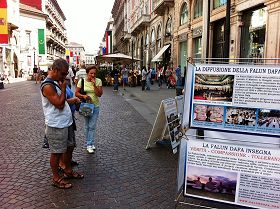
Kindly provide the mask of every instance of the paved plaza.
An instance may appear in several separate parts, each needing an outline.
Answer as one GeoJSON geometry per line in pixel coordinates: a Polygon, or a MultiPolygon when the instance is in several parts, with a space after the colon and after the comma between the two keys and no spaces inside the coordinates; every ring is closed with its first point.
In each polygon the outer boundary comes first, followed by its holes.
{"type": "MultiPolygon", "coordinates": [[[[39,85],[29,81],[25,81],[5,85],[5,89],[0,90],[0,108],[1,112],[0,127],[0,208],[89,208],[104,209],[108,208],[121,209],[132,208],[163,209],[174,208],[176,191],[177,155],[174,155],[169,147],[156,147],[146,151],[145,147],[152,127],[151,123],[155,118],[162,97],[175,97],[175,89],[155,89],[149,92],[142,92],[139,87],[130,88],[124,91],[114,94],[111,87],[104,87],[104,93],[101,99],[101,109],[97,129],[97,149],[95,154],[88,154],[84,148],[83,123],[83,118],[76,114],[78,129],[76,133],[77,147],[74,152],[74,159],[80,164],[75,169],[85,174],[84,180],[73,180],[73,189],[63,190],[51,186],[51,172],[49,164],[49,150],[42,147],[44,132],[44,119],[41,104],[39,85]]],[[[196,208],[193,206],[185,206],[181,208],[196,208]]],[[[235,208],[227,206],[219,208],[235,208]]]]}

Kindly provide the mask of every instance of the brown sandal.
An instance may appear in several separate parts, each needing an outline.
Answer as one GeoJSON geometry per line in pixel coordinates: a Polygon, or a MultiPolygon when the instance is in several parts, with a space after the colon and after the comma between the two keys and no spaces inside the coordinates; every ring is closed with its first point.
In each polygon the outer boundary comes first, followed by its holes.
{"type": "Polygon", "coordinates": [[[72,187],[72,184],[67,181],[66,181],[64,177],[61,177],[56,181],[53,179],[52,185],[58,188],[63,189],[68,189],[72,187]]]}
{"type": "Polygon", "coordinates": [[[64,171],[64,177],[70,179],[83,179],[84,177],[85,176],[73,170],[70,172],[69,173],[65,172],[65,169],[64,171]]]}

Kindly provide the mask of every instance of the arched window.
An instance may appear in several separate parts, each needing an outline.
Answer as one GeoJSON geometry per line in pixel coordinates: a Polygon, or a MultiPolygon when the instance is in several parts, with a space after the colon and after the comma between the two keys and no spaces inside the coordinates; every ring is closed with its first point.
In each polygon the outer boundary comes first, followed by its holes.
{"type": "Polygon", "coordinates": [[[194,18],[197,18],[202,16],[203,10],[203,0],[196,0],[194,6],[194,18]]]}
{"type": "Polygon", "coordinates": [[[151,33],[151,43],[154,43],[155,41],[155,33],[154,28],[151,33]]]}
{"type": "Polygon", "coordinates": [[[147,47],[149,44],[149,36],[147,32],[146,36],[146,40],[145,43],[147,47]]]}
{"type": "Polygon", "coordinates": [[[161,27],[159,24],[157,31],[157,50],[158,52],[161,48],[161,35],[162,37],[161,32],[162,34],[161,30],[161,27]]]}
{"type": "Polygon", "coordinates": [[[172,21],[170,17],[169,17],[166,24],[166,36],[170,36],[172,31],[172,21]]]}
{"type": "Polygon", "coordinates": [[[157,31],[157,39],[160,39],[161,37],[161,26],[159,24],[157,31]]]}
{"type": "Polygon", "coordinates": [[[227,0],[213,0],[213,4],[214,8],[217,8],[226,4],[227,2],[227,0]]]}
{"type": "Polygon", "coordinates": [[[188,10],[187,5],[188,4],[184,3],[181,10],[180,23],[180,25],[184,25],[183,24],[187,23],[188,19],[188,10]]]}

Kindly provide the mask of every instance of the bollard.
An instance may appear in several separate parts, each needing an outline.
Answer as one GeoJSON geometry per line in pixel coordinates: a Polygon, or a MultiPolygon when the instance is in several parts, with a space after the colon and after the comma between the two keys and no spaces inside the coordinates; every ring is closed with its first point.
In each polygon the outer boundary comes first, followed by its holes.
{"type": "Polygon", "coordinates": [[[4,89],[4,84],[1,80],[0,83],[0,89],[4,89]]]}

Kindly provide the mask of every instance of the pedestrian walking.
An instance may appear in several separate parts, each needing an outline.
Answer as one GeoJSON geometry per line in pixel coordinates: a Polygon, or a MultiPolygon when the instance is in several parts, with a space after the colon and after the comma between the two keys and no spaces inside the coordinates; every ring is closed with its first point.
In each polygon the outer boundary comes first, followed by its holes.
{"type": "Polygon", "coordinates": [[[122,78],[123,88],[123,90],[127,90],[125,88],[128,84],[128,70],[124,64],[121,71],[122,78]]]}
{"type": "Polygon", "coordinates": [[[149,66],[148,68],[146,78],[146,90],[148,90],[148,92],[151,88],[151,74],[152,70],[149,66]]]}
{"type": "Polygon", "coordinates": [[[74,77],[75,79],[75,77],[74,73],[72,69],[73,68],[69,68],[68,73],[65,79],[67,83],[67,84],[70,88],[71,90],[72,86],[72,83],[76,82],[75,81],[74,77]]]}
{"type": "Polygon", "coordinates": [[[142,78],[141,82],[142,86],[142,91],[144,91],[146,86],[147,71],[145,65],[142,70],[142,78]]]}
{"type": "Polygon", "coordinates": [[[38,69],[37,65],[34,65],[33,72],[33,77],[35,81],[35,84],[37,84],[38,76],[38,69]]]}
{"type": "Polygon", "coordinates": [[[73,146],[74,141],[74,137],[69,127],[71,126],[73,122],[71,110],[66,100],[66,87],[67,83],[65,78],[68,73],[69,64],[63,59],[58,59],[53,62],[52,69],[48,73],[47,77],[41,86],[41,91],[42,105],[45,118],[45,123],[46,127],[45,131],[49,144],[51,153],[50,160],[50,164],[53,174],[52,185],[59,188],[66,189],[71,188],[72,184],[64,178],[70,178],[81,179],[85,176],[72,170],[70,164],[71,160],[70,157],[71,155],[69,147],[73,146]],[[65,167],[63,176],[60,176],[59,171],[59,161],[63,160],[65,167]]]}
{"type": "Polygon", "coordinates": [[[158,86],[160,89],[163,83],[163,68],[160,64],[158,71],[158,86]]]}
{"type": "Polygon", "coordinates": [[[81,80],[78,82],[76,90],[76,96],[93,104],[94,104],[94,108],[93,113],[91,116],[84,117],[85,119],[85,132],[86,144],[88,153],[94,153],[94,152],[96,148],[94,144],[95,144],[95,133],[97,121],[99,114],[99,108],[100,104],[99,99],[102,95],[103,94],[102,83],[101,79],[97,78],[96,79],[97,68],[95,65],[91,65],[86,68],[87,77],[84,81],[84,89],[85,95],[81,94],[81,80]]]}
{"type": "Polygon", "coordinates": [[[86,68],[85,70],[85,66],[86,65],[82,64],[80,69],[76,72],[75,81],[76,86],[78,82],[81,78],[86,78],[87,77],[86,68]]]}
{"type": "Polygon", "coordinates": [[[117,68],[115,67],[113,71],[112,72],[112,77],[114,78],[113,91],[118,91],[119,81],[119,72],[117,68]]]}

